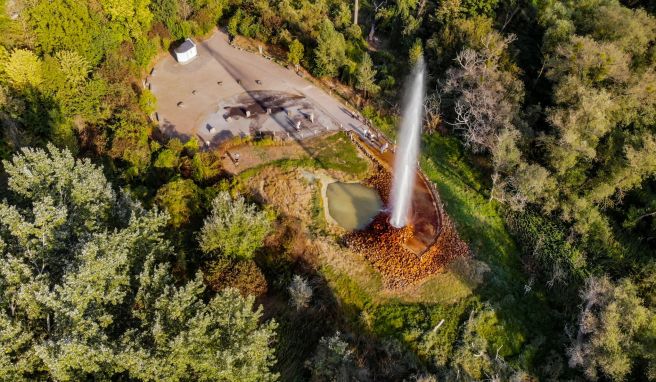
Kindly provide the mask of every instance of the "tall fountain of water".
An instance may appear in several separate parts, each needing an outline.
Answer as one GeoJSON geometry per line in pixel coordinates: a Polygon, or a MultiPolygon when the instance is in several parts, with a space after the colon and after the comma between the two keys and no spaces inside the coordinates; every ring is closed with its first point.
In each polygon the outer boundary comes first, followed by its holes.
{"type": "Polygon", "coordinates": [[[393,180],[391,194],[391,204],[392,212],[390,224],[397,228],[404,227],[408,222],[408,217],[410,210],[415,182],[417,160],[418,156],[423,114],[423,102],[425,90],[425,65],[422,57],[417,62],[407,82],[404,97],[401,124],[395,158],[393,180]]]}

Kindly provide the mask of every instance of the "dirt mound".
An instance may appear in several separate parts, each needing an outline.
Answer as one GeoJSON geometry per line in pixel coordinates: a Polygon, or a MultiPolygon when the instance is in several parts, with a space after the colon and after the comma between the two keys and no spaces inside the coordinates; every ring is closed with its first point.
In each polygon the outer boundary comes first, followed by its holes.
{"type": "Polygon", "coordinates": [[[248,186],[257,197],[265,203],[275,206],[278,212],[284,215],[299,219],[305,222],[311,221],[311,212],[312,190],[300,174],[299,170],[285,170],[274,167],[267,167],[248,180],[248,186]]]}

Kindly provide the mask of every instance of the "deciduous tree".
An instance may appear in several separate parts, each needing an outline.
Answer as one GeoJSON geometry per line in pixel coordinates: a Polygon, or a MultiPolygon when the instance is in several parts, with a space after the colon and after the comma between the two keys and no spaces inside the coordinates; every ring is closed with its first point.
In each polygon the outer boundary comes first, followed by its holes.
{"type": "Polygon", "coordinates": [[[212,202],[212,209],[210,215],[206,218],[199,235],[199,244],[203,252],[210,254],[219,251],[223,257],[245,259],[251,258],[256,250],[262,246],[264,240],[271,228],[271,218],[266,211],[258,211],[255,205],[247,203],[241,195],[234,199],[226,192],[220,192],[212,202]]]}
{"type": "Polygon", "coordinates": [[[168,215],[146,210],[121,192],[116,192],[105,178],[101,169],[86,160],[75,160],[70,153],[49,145],[48,151],[25,149],[4,165],[9,177],[8,185],[12,202],[0,202],[0,259],[4,265],[0,270],[0,378],[13,381],[44,380],[104,380],[125,379],[140,381],[234,380],[245,381],[272,381],[278,376],[270,371],[274,358],[270,343],[276,323],[260,324],[261,308],[253,312],[253,298],[244,299],[231,289],[207,300],[200,277],[176,287],[168,265],[161,260],[173,256],[173,248],[162,236],[168,215]]]}
{"type": "Polygon", "coordinates": [[[584,304],[578,320],[578,331],[568,351],[570,367],[582,367],[588,378],[595,380],[602,374],[614,380],[623,380],[631,371],[633,366],[637,360],[647,361],[653,377],[656,370],[656,357],[651,346],[656,340],[656,315],[648,310],[638,296],[635,285],[626,279],[616,284],[606,277],[592,277],[587,280],[581,295],[584,304]]]}
{"type": "Polygon", "coordinates": [[[457,67],[449,70],[442,90],[443,94],[448,95],[453,107],[454,119],[451,123],[454,127],[462,132],[465,144],[475,152],[489,151],[493,150],[497,142],[497,136],[504,129],[513,129],[519,123],[521,102],[524,95],[522,84],[512,73],[500,67],[501,54],[513,38],[509,37],[500,41],[495,35],[487,35],[483,50],[477,51],[470,49],[466,49],[459,53],[456,59],[457,67]]]}

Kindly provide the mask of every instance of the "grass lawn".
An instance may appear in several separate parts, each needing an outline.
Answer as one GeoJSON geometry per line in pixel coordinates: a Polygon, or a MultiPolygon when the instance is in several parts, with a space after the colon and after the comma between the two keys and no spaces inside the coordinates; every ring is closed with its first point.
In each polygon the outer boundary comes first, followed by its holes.
{"type": "Polygon", "coordinates": [[[461,324],[468,318],[470,309],[484,305],[494,308],[494,315],[485,321],[484,335],[488,341],[490,354],[497,352],[511,363],[528,370],[535,368],[532,362],[541,345],[562,332],[562,328],[552,327],[547,303],[538,287],[528,292],[524,289],[528,281],[522,270],[518,248],[506,229],[497,204],[487,200],[484,177],[472,167],[457,139],[436,134],[425,140],[420,163],[428,178],[436,184],[446,211],[455,223],[460,235],[470,246],[478,266],[488,270],[481,285],[462,276],[458,265],[428,280],[409,293],[395,293],[382,290],[374,270],[365,270],[369,264],[358,264],[353,260],[344,259],[345,265],[340,266],[330,262],[321,269],[352,323],[376,336],[390,336],[399,340],[420,357],[429,356],[422,353],[422,337],[443,319],[437,353],[447,356],[452,350],[461,324]]]}
{"type": "Polygon", "coordinates": [[[367,159],[363,159],[362,155],[344,132],[339,132],[321,139],[309,140],[305,148],[320,168],[327,169],[337,170],[354,176],[360,178],[366,175],[369,168],[367,159]]]}
{"type": "Polygon", "coordinates": [[[428,178],[435,183],[446,211],[454,221],[461,236],[469,245],[475,257],[486,263],[490,269],[484,283],[475,291],[475,295],[482,300],[490,302],[497,313],[499,324],[504,327],[502,334],[507,339],[487,339],[500,345],[507,341],[509,346],[498,353],[505,356],[518,355],[519,351],[534,352],[534,344],[557,337],[556,333],[562,333],[563,328],[553,327],[552,312],[541,288],[537,285],[527,291],[525,287],[529,282],[522,269],[518,249],[513,239],[507,231],[497,203],[489,201],[481,174],[474,170],[470,164],[466,153],[456,138],[434,134],[424,140],[423,155],[421,165],[428,178]]]}

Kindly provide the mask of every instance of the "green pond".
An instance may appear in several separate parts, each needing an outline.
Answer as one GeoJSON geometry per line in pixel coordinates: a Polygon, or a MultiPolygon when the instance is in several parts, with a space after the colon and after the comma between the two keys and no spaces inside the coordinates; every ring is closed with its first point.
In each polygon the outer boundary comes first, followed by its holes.
{"type": "Polygon", "coordinates": [[[382,206],[380,197],[376,190],[370,188],[358,183],[351,183],[335,182],[327,185],[326,194],[329,214],[339,225],[348,230],[364,229],[380,211],[382,206]]]}

